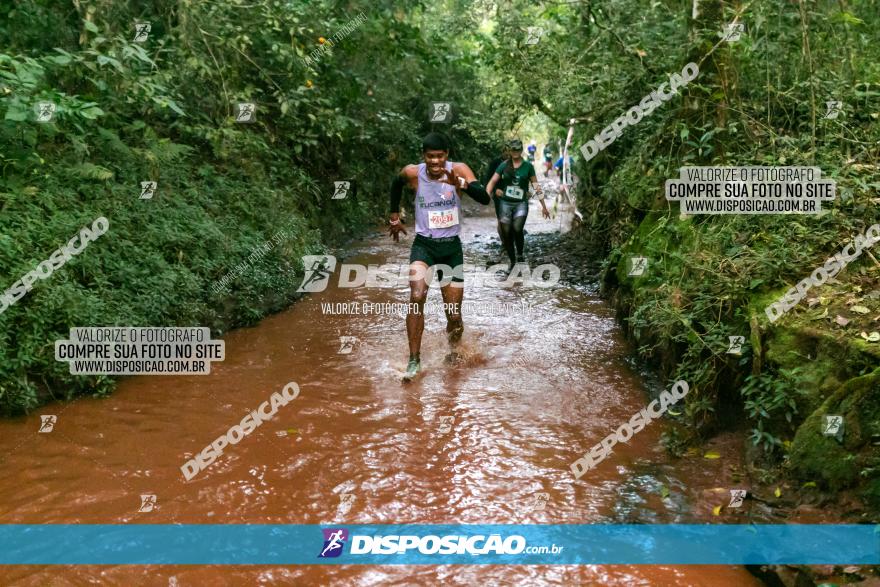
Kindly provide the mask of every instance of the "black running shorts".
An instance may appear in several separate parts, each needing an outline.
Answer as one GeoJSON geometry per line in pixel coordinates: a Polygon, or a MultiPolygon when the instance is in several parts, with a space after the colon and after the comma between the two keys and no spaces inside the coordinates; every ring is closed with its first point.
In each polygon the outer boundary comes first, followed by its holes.
{"type": "MultiPolygon", "coordinates": [[[[462,245],[459,236],[439,239],[433,239],[417,234],[414,239],[410,256],[410,263],[417,261],[424,262],[430,268],[436,265],[445,265],[452,269],[452,281],[459,282],[464,282],[463,255],[462,245]]],[[[443,281],[443,271],[439,268],[436,272],[436,280],[443,281]]]]}

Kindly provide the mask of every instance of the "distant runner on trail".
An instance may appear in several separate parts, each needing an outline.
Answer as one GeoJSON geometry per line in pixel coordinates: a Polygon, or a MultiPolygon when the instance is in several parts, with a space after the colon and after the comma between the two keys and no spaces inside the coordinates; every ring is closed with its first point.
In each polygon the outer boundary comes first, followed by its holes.
{"type": "Polygon", "coordinates": [[[424,137],[422,147],[424,163],[404,166],[391,185],[389,233],[397,243],[401,233],[407,234],[399,219],[400,203],[404,185],[415,191],[415,235],[410,254],[410,302],[406,322],[410,354],[404,381],[411,381],[420,371],[420,349],[424,323],[424,305],[428,290],[426,279],[429,268],[437,266],[436,275],[438,280],[444,280],[442,267],[451,268],[451,283],[440,287],[447,320],[447,336],[453,349],[460,339],[464,328],[461,313],[463,294],[463,252],[460,238],[461,192],[466,193],[481,204],[488,205],[491,199],[466,163],[448,162],[449,142],[443,134],[433,132],[424,137]]]}
{"type": "MultiPolygon", "coordinates": [[[[564,157],[561,155],[553,166],[556,170],[557,168],[558,178],[561,183],[563,180],[563,171],[564,157]]],[[[574,162],[574,158],[571,156],[569,156],[569,171],[573,166],[574,162]]]]}
{"type": "Polygon", "coordinates": [[[537,148],[533,141],[531,141],[527,149],[529,162],[534,163],[535,159],[535,156],[537,148]]]}
{"type": "Polygon", "coordinates": [[[573,184],[567,182],[574,182],[577,178],[573,175],[572,170],[574,163],[574,158],[569,155],[567,169],[569,173],[565,173],[566,169],[564,165],[564,156],[560,156],[554,166],[558,173],[559,192],[560,196],[556,203],[562,201],[572,203],[573,199],[571,192],[571,188],[573,184]]]}
{"type": "MultiPolygon", "coordinates": [[[[501,155],[492,160],[487,167],[481,179],[484,186],[488,184],[498,166],[509,158],[508,146],[506,144],[501,147],[501,155]]],[[[500,198],[491,198],[493,199],[497,220],[497,230],[499,238],[503,245],[503,237],[500,219],[500,198]]],[[[490,198],[492,195],[490,192],[490,198]]]]}
{"type": "Polygon", "coordinates": [[[515,139],[509,143],[510,159],[499,166],[490,181],[487,189],[497,197],[500,191],[500,219],[502,234],[502,241],[510,261],[509,269],[513,269],[515,263],[524,261],[524,227],[529,210],[529,184],[532,184],[541,204],[544,218],[550,218],[550,213],[545,204],[543,192],[537,180],[534,168],[531,163],[522,159],[522,141],[515,139]]]}
{"type": "Polygon", "coordinates": [[[493,158],[487,166],[481,178],[483,185],[487,185],[498,166],[509,158],[508,147],[505,143],[500,150],[500,155],[493,158]]]}
{"type": "Polygon", "coordinates": [[[543,153],[545,172],[545,176],[549,176],[549,173],[552,167],[552,150],[549,144],[544,145],[543,153]]]}

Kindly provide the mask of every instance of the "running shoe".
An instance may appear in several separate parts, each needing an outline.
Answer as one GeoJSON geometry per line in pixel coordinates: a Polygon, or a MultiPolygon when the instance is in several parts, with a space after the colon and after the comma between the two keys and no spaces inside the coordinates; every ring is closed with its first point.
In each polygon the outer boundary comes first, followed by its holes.
{"type": "Polygon", "coordinates": [[[420,369],[420,361],[414,358],[409,360],[406,373],[403,378],[403,381],[411,381],[419,373],[420,369]]]}

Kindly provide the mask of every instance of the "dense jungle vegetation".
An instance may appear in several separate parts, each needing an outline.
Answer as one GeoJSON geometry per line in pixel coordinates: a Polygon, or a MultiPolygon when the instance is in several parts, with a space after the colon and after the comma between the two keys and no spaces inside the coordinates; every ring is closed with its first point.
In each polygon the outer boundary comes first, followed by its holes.
{"type": "Polygon", "coordinates": [[[663,375],[692,384],[683,419],[665,438],[672,451],[739,420],[750,428],[756,467],[786,464],[801,477],[835,489],[859,486],[880,505],[880,345],[870,335],[880,329],[880,263],[868,253],[779,321],[769,325],[762,309],[880,218],[880,3],[876,0],[786,1],[662,0],[359,2],[254,0],[22,1],[0,8],[0,271],[6,288],[100,215],[110,219],[110,232],[0,315],[0,409],[7,414],[31,410],[47,400],[111,392],[114,382],[102,377],[72,377],[53,354],[53,343],[75,325],[207,325],[218,331],[253,322],[291,302],[302,271],[300,257],[376,226],[385,214],[389,179],[401,165],[416,160],[430,101],[454,103],[453,125],[433,125],[453,137],[453,157],[481,168],[505,137],[522,134],[524,120],[540,120],[545,136],[562,141],[572,123],[578,207],[584,217],[584,237],[606,261],[602,281],[644,358],[659,366],[663,375]],[[664,182],[685,165],[812,165],[837,182],[837,199],[820,215],[683,216],[663,195],[664,182]],[[577,149],[690,61],[700,64],[700,76],[587,163],[577,149]],[[219,293],[210,287],[281,229],[289,237],[219,293]],[[821,436],[819,422],[826,413],[845,415],[847,434],[843,443],[821,436]],[[627,276],[626,261],[634,254],[650,258],[650,271],[638,281],[627,276]],[[37,123],[33,107],[43,100],[58,105],[52,123],[37,123]],[[353,180],[355,197],[332,201],[333,181],[353,180]],[[256,122],[236,123],[235,104],[256,103],[256,122]],[[736,21],[746,26],[738,42],[722,41],[723,25],[736,21]],[[726,354],[730,335],[747,337],[742,356],[726,354]],[[824,117],[829,99],[844,103],[839,118],[824,117]],[[137,22],[151,24],[147,41],[133,41],[137,22]],[[157,181],[154,198],[140,199],[140,183],[157,181]],[[528,45],[529,27],[540,27],[540,42],[528,45]]]}

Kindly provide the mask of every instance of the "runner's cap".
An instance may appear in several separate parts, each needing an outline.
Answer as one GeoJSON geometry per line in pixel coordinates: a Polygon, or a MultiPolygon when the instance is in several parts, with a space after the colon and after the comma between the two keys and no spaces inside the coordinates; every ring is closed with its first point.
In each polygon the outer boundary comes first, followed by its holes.
{"type": "Polygon", "coordinates": [[[523,144],[521,140],[517,139],[514,139],[508,142],[508,148],[509,148],[516,151],[517,150],[522,150],[523,146],[523,144]]]}

